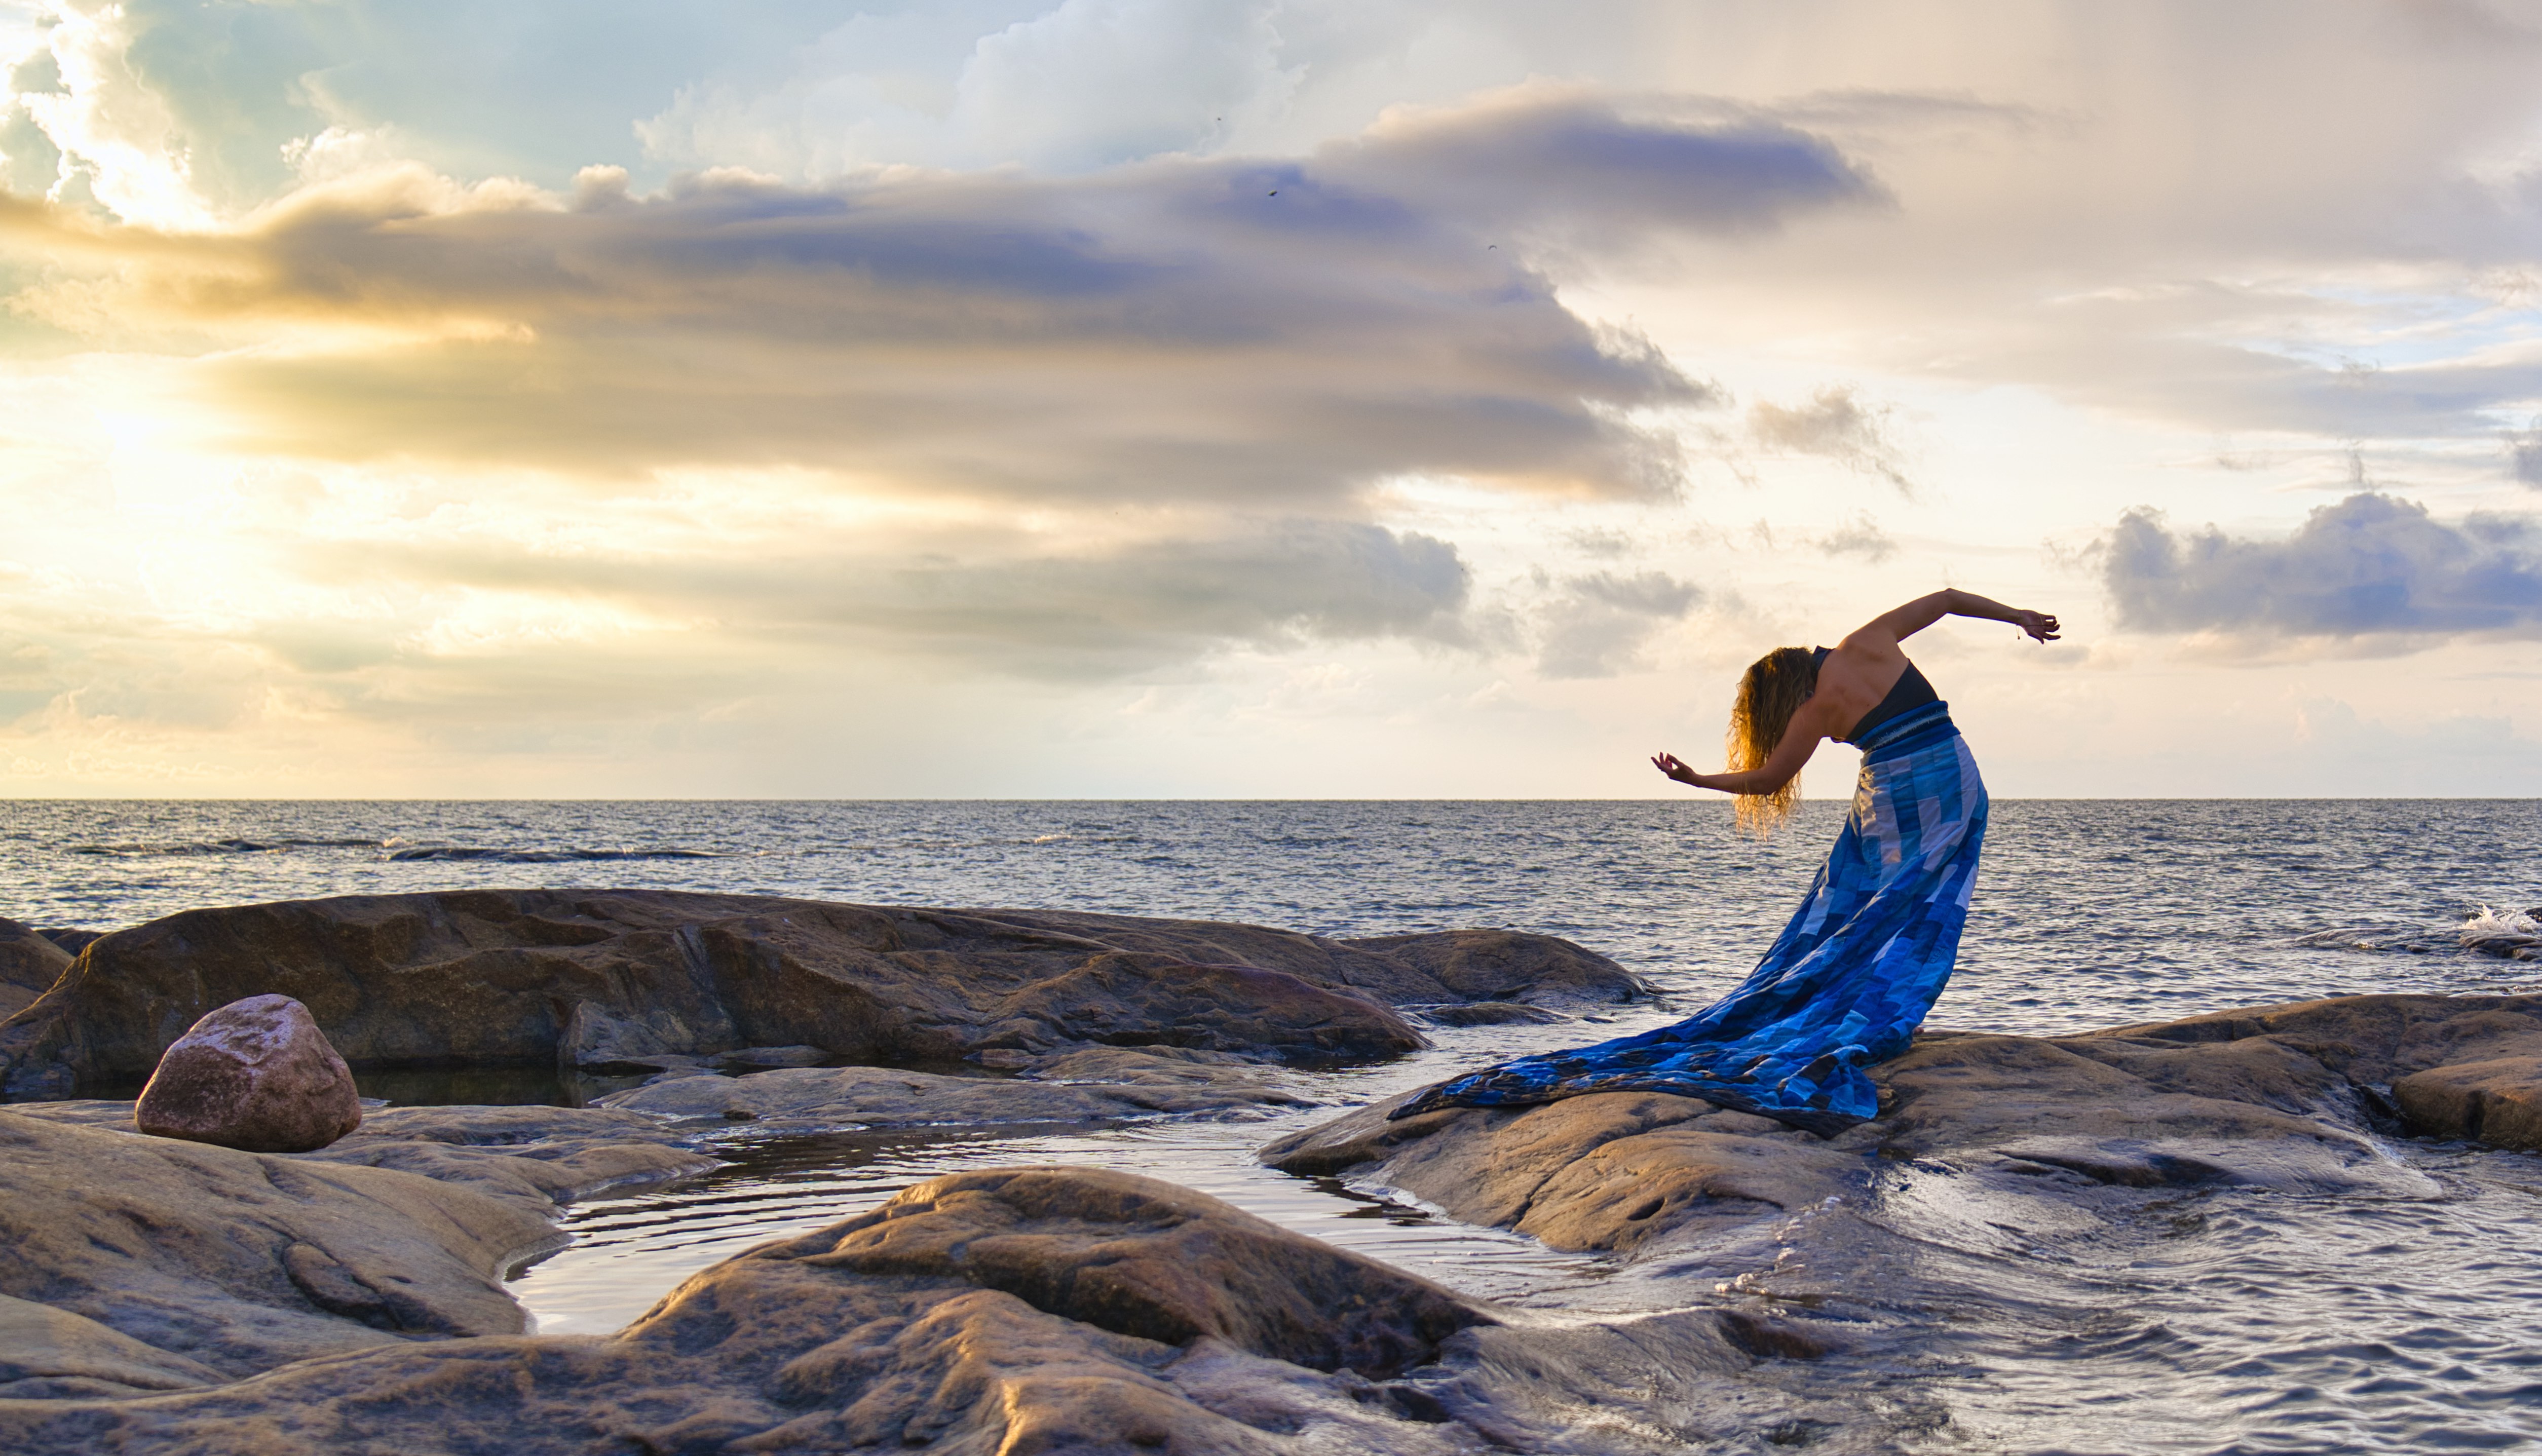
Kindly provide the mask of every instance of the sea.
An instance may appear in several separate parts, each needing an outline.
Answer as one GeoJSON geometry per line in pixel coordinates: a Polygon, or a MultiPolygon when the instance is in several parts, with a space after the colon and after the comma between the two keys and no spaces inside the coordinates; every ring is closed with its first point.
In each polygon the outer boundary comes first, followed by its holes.
{"type": "MultiPolygon", "coordinates": [[[[733,1133],[715,1175],[573,1205],[565,1250],[516,1273],[512,1288],[545,1332],[605,1332],[627,1322],[691,1273],[759,1242],[864,1211],[918,1180],[958,1169],[1030,1162],[1123,1167],[1203,1190],[1278,1222],[1523,1311],[1613,1321],[1737,1287],[1736,1250],[1682,1282],[1456,1221],[1391,1191],[1264,1170],[1254,1149],[1338,1111],[1512,1056],[1624,1034],[1688,1014],[1743,978],[1810,884],[1845,805],[1814,800],[1768,841],[1740,837],[1723,802],[1672,801],[0,802],[0,914],[38,926],[112,930],[201,905],[492,886],[638,887],[755,893],[887,905],[1048,908],[1252,922],[1341,937],[1486,925],[1563,936],[1619,961],[1661,991],[1658,999],[1561,1025],[1438,1029],[1434,1048],[1388,1063],[1285,1074],[1325,1107],[1250,1120],[1155,1122],[1032,1134],[920,1128],[771,1140],[733,1133]]],[[[1812,1420],[1620,1420],[1613,1450],[2176,1453],[2542,1450],[2542,1157],[2393,1137],[2416,1192],[2308,1197],[2230,1187],[2147,1196],[2140,1234],[2013,1227],[1936,1193],[1948,1180],[1884,1180],[1863,1213],[1903,1255],[1847,1295],[1864,1336],[1820,1361],[1771,1361],[1757,1377],[1812,1420]]],[[[2338,994],[2542,989],[2542,804],[2534,801],[1996,801],[1958,970],[1927,1025],[2030,1034],[2061,1033],[2338,994]]],[[[366,1080],[366,1092],[398,1101],[572,1101],[588,1089],[527,1075],[366,1080]]]]}

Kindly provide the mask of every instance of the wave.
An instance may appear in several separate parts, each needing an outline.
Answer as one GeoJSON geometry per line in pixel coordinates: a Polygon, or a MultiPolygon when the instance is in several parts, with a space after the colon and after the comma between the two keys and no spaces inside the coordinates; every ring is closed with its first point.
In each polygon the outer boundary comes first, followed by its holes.
{"type": "Polygon", "coordinates": [[[509,863],[541,863],[703,859],[728,857],[712,851],[673,847],[635,849],[586,849],[543,850],[483,846],[426,846],[394,849],[385,857],[394,862],[444,861],[472,861],[509,863]]]}
{"type": "Polygon", "coordinates": [[[2458,928],[2457,936],[2462,948],[2494,956],[2521,961],[2542,961],[2542,908],[2518,911],[2514,910],[2499,911],[2484,907],[2458,928]]]}
{"type": "Polygon", "coordinates": [[[2286,943],[2292,946],[2395,954],[2430,954],[2471,952],[2503,959],[2533,962],[2542,960],[2542,906],[2528,910],[2496,910],[2486,907],[2456,925],[2439,927],[2406,921],[2350,926],[2299,936],[2286,943]]]}
{"type": "Polygon", "coordinates": [[[255,839],[236,837],[213,840],[153,843],[94,844],[73,846],[66,852],[79,855],[117,857],[156,857],[245,853],[275,853],[297,848],[358,847],[367,849],[381,847],[381,841],[370,838],[290,838],[255,839]]]}

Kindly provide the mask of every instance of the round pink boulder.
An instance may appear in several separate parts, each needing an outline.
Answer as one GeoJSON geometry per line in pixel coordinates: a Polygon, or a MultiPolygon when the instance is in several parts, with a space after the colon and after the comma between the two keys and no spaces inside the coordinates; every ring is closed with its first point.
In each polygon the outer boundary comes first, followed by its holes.
{"type": "Polygon", "coordinates": [[[207,1013],[164,1052],[135,1108],[134,1123],[141,1132],[260,1152],[299,1152],[320,1149],[360,1127],[360,1101],[348,1068],[303,1004],[287,995],[263,994],[235,1001],[207,1013]]]}

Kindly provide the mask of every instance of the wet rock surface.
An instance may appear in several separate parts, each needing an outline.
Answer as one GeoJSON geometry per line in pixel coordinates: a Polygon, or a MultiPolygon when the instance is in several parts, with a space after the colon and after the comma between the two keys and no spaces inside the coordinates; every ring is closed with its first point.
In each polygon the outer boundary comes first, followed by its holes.
{"type": "Polygon", "coordinates": [[[1525,1109],[1447,1109],[1396,1122],[1387,1117],[1410,1093],[1269,1144],[1263,1161],[1303,1176],[1338,1176],[1412,1195],[1467,1221],[1512,1228],[1561,1249],[1631,1254],[1861,1197],[1885,1166],[1911,1163],[2139,1190],[2239,1184],[2303,1195],[2351,1193],[2424,1196],[2430,1185],[2384,1152],[2375,1124],[2394,1108],[2402,1130],[2527,1149],[2542,1143],[2542,996],[2373,995],[2293,1004],[2052,1039],[1947,1032],[1920,1035],[1906,1054],[1877,1068],[1885,1115],[1828,1140],[1694,1099],[1650,1093],[1602,1093],[1525,1109]]]}
{"type": "Polygon", "coordinates": [[[1171,1045],[1309,1061],[1389,1056],[1423,1045],[1396,1005],[1626,999],[1640,987],[1616,965],[1560,939],[1478,929],[1347,942],[1246,925],[1038,911],[915,910],[657,891],[473,891],[319,900],[187,911],[96,940],[60,981],[0,1027],[9,1096],[53,1096],[149,1071],[176,1030],[228,1000],[269,992],[299,999],[354,1066],[511,1064],[642,1065],[664,1056],[710,1057],[748,1047],[812,1047],[836,1061],[883,1064],[956,1060],[986,1051],[1046,1052],[1079,1045],[1171,1045]]]}
{"type": "Polygon", "coordinates": [[[696,1275],[646,1316],[611,1338],[497,1337],[388,1348],[284,1367],[257,1381],[133,1399],[0,1400],[0,1436],[19,1449],[109,1448],[131,1453],[318,1445],[343,1450],[672,1451],[844,1451],[927,1446],[945,1451],[1474,1451],[1482,1444],[1430,1397],[1387,1377],[1432,1360],[1462,1332],[1489,1326],[1491,1315],[1444,1289],[1257,1220],[1204,1196],[1131,1175],[1077,1169],[1021,1169],[951,1176],[912,1188],[875,1212],[747,1253],[696,1275]]]}
{"type": "Polygon", "coordinates": [[[506,1198],[549,1214],[556,1204],[580,1200],[615,1187],[692,1176],[710,1170],[716,1162],[653,1118],[606,1109],[520,1106],[394,1108],[369,1113],[362,1129],[308,1159],[398,1170],[506,1198]]]}
{"type": "Polygon", "coordinates": [[[599,1098],[599,1106],[672,1120],[746,1124],[769,1133],[917,1126],[1001,1126],[1090,1123],[1164,1116],[1243,1116],[1271,1107],[1311,1105],[1269,1081],[1270,1069],[1226,1058],[1223,1064],[1198,1063],[1127,1049],[1097,1049],[1031,1059],[1022,1077],[956,1076],[874,1067],[785,1068],[733,1077],[703,1073],[670,1077],[599,1098]]]}
{"type": "Polygon", "coordinates": [[[217,1008],[200,1018],[163,1054],[134,1110],[134,1124],[141,1132],[259,1152],[306,1152],[324,1147],[360,1127],[362,1107],[349,1069],[301,1003],[284,995],[251,996],[217,1008]]]}

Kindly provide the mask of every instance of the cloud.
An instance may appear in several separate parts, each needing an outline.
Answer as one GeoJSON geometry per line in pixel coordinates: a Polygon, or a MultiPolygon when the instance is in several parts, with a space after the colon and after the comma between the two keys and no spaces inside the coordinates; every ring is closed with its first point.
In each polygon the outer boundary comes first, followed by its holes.
{"type": "Polygon", "coordinates": [[[1351,523],[1297,519],[1228,526],[1215,535],[1158,539],[1061,552],[1045,543],[975,539],[961,554],[912,548],[887,537],[863,542],[818,535],[790,543],[770,541],[742,555],[663,561],[629,552],[526,552],[484,540],[427,546],[313,547],[304,568],[319,579],[398,579],[423,586],[539,594],[603,603],[662,620],[714,622],[717,635],[770,641],[823,639],[1041,679],[1097,679],[1135,674],[1238,643],[1263,648],[1394,638],[1461,645],[1470,573],[1453,545],[1430,536],[1351,523]]]}
{"type": "Polygon", "coordinates": [[[2474,514],[2456,526],[2437,521],[2422,505],[2375,492],[2361,492],[2314,511],[2292,537],[2280,541],[2235,539],[2216,529],[2175,533],[2152,510],[2131,510],[2099,545],[2104,581],[2126,628],[2161,632],[2214,631],[2239,636],[2433,638],[2469,634],[2542,636],[2542,523],[2527,517],[2474,514]]]}
{"type": "Polygon", "coordinates": [[[1641,665],[1640,650],[1668,622],[1680,619],[1703,599],[1701,589],[1656,570],[1625,577],[1604,571],[1566,579],[1563,594],[1539,614],[1538,673],[1552,679],[1607,678],[1641,665]]]}
{"type": "Polygon", "coordinates": [[[2523,484],[2542,488],[2542,418],[2537,418],[2525,430],[2505,432],[2505,439],[2507,448],[2512,476],[2523,484]]]}
{"type": "Polygon", "coordinates": [[[188,0],[35,0],[37,48],[0,99],[0,177],[17,190],[98,199],[128,220],[213,220],[257,206],[294,182],[291,157],[324,137],[395,136],[401,155],[467,177],[508,175],[561,183],[588,164],[641,165],[644,154],[629,120],[663,107],[702,65],[771,51],[782,53],[836,25],[835,6],[785,2],[714,14],[679,0],[567,0],[528,9],[499,0],[445,0],[423,8],[386,0],[331,0],[325,4],[201,5],[188,0]]]}
{"type": "Polygon", "coordinates": [[[387,529],[331,542],[304,537],[253,563],[214,532],[199,546],[221,563],[207,604],[181,572],[170,570],[149,593],[42,592],[22,581],[0,595],[0,743],[128,743],[329,741],[534,757],[636,750],[657,724],[697,724],[756,699],[846,700],[862,716],[835,732],[869,736],[923,686],[994,703],[1000,691],[1189,676],[1188,665],[1236,648],[1266,653],[1385,642],[1464,647],[1471,573],[1453,546],[1423,534],[1313,520],[1264,522],[1108,546],[983,534],[965,543],[936,532],[922,550],[893,534],[811,526],[783,534],[741,531],[671,556],[631,542],[574,542],[501,518],[425,535],[387,529]]]}
{"type": "Polygon", "coordinates": [[[1856,555],[1873,564],[1883,562],[1896,552],[1896,543],[1869,514],[1858,514],[1839,528],[1816,539],[1816,546],[1830,555],[1856,555]]]}
{"type": "Polygon", "coordinates": [[[1832,460],[1851,470],[1888,481],[1903,494],[1912,495],[1913,485],[1902,469],[1900,452],[1887,431],[1887,409],[1864,405],[1849,386],[1830,386],[1817,391],[1807,404],[1783,406],[1760,400],[1750,406],[1747,432],[1757,446],[1769,452],[1810,455],[1832,460]]]}
{"type": "Polygon", "coordinates": [[[889,174],[813,189],[726,172],[688,179],[658,197],[632,197],[616,173],[591,173],[571,202],[511,182],[464,187],[410,167],[306,187],[216,236],[93,226],[21,203],[4,220],[17,252],[89,262],[89,278],[20,294],[19,309],[68,328],[106,334],[143,323],[212,331],[240,347],[198,366],[200,397],[235,422],[225,446],[255,454],[513,464],[609,474],[696,464],[809,465],[927,494],[1194,501],[1333,510],[1383,478],[1418,473],[1596,496],[1647,496],[1672,490],[1681,467],[1675,437],[1645,416],[1708,404],[1713,395],[1639,339],[1584,323],[1520,253],[1480,241],[1541,181],[1547,226],[1753,229],[1869,192],[1822,143],[1794,131],[1638,120],[1572,93],[1531,94],[1403,121],[1308,159],[1164,160],[1079,179],[889,174]]]}
{"type": "Polygon", "coordinates": [[[1576,244],[1603,237],[1607,251],[1632,247],[1636,238],[1676,233],[1740,234],[1773,229],[1795,211],[1846,203],[1886,203],[1888,196],[1823,139],[1770,119],[1753,117],[1705,123],[1666,115],[1629,116],[1610,99],[1588,89],[1527,86],[1457,108],[1392,109],[1361,138],[1328,146],[1323,153],[1347,178],[1486,234],[1502,228],[1558,233],[1576,244]]]}

